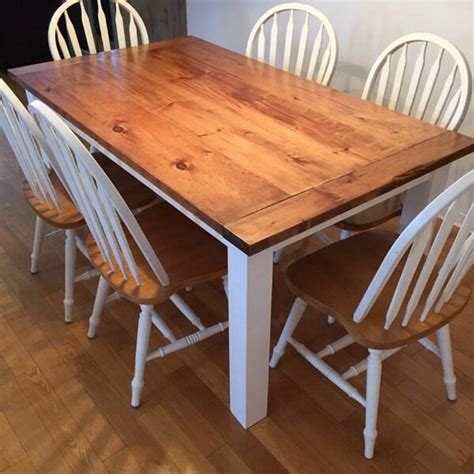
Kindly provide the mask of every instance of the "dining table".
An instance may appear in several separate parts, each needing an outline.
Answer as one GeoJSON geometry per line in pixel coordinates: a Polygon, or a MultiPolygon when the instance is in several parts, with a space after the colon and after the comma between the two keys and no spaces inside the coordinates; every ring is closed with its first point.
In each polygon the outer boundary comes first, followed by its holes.
{"type": "Polygon", "coordinates": [[[268,404],[270,333],[274,252],[325,229],[344,219],[398,194],[404,194],[400,230],[407,226],[443,184],[444,174],[436,171],[474,151],[474,139],[370,103],[354,96],[297,76],[195,37],[189,36],[119,50],[17,68],[9,71],[11,77],[27,91],[30,100],[40,99],[61,115],[84,140],[122,167],[227,247],[228,263],[229,363],[230,410],[245,429],[267,416],[268,404]]]}

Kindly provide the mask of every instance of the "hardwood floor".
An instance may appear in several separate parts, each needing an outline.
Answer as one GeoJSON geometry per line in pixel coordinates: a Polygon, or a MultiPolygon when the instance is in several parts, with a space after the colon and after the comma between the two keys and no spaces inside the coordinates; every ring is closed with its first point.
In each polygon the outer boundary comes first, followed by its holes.
{"type": "MultiPolygon", "coordinates": [[[[72,325],[63,324],[63,242],[60,236],[45,242],[38,275],[30,275],[29,266],[34,217],[21,193],[19,171],[2,135],[0,138],[0,471],[9,473],[46,472],[176,472],[271,473],[288,472],[389,473],[473,473],[474,461],[474,301],[452,325],[453,345],[459,397],[455,404],[446,400],[438,359],[418,345],[411,346],[384,363],[379,430],[375,459],[367,462],[362,456],[363,411],[290,349],[275,370],[271,370],[269,416],[246,432],[229,413],[227,335],[219,335],[187,350],[147,364],[142,408],[135,410],[129,406],[138,307],[121,300],[108,304],[96,340],[86,338],[87,319],[90,315],[96,280],[78,284],[72,325]]],[[[182,294],[207,324],[225,318],[226,300],[219,281],[182,294]]],[[[315,349],[343,332],[337,325],[328,326],[322,316],[309,310],[298,329],[297,337],[315,349]]],[[[275,269],[272,345],[280,331],[292,299],[282,280],[282,262],[275,269]]],[[[188,324],[173,306],[166,302],[161,312],[178,334],[190,330],[188,324]]],[[[334,365],[342,369],[362,356],[362,349],[354,346],[331,357],[334,365]]],[[[365,376],[355,379],[359,388],[364,385],[365,376]]],[[[163,342],[155,332],[152,343],[163,342]]],[[[88,266],[81,259],[78,271],[88,266]]]]}

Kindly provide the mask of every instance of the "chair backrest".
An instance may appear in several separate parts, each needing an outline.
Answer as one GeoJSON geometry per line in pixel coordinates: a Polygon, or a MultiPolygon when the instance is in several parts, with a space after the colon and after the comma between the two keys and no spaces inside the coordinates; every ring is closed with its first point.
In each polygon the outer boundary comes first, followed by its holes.
{"type": "Polygon", "coordinates": [[[83,216],[103,258],[113,271],[120,270],[124,278],[132,277],[137,287],[141,285],[138,268],[127,238],[127,232],[132,237],[161,284],[168,285],[169,279],[167,274],[132,212],[116,188],[88,150],[60,117],[41,101],[37,100],[30,104],[29,109],[37,120],[53,152],[52,165],[55,170],[64,177],[68,191],[83,216]]]}
{"type": "Polygon", "coordinates": [[[419,304],[424,303],[419,320],[424,321],[431,311],[439,312],[443,306],[451,297],[473,262],[474,242],[474,204],[472,204],[444,258],[442,252],[458,217],[461,198],[468,193],[472,199],[474,188],[474,170],[466,174],[450,186],[429,204],[405,229],[397,239],[384,259],[354,313],[354,321],[361,322],[367,315],[400,262],[403,262],[403,268],[386,314],[385,329],[389,329],[399,314],[403,316],[402,325],[406,327],[419,304]],[[434,225],[438,215],[444,213],[443,221],[436,232],[434,225]]]}
{"type": "Polygon", "coordinates": [[[362,99],[371,100],[378,104],[451,130],[456,130],[460,125],[468,108],[471,92],[470,70],[465,59],[456,47],[446,40],[433,34],[423,33],[414,33],[401,37],[389,45],[376,60],[368,76],[362,95],[362,99]]]}
{"type": "MultiPolygon", "coordinates": [[[[111,51],[111,38],[105,12],[101,0],[96,0],[97,10],[97,18],[92,22],[83,0],[67,0],[56,10],[51,19],[48,31],[48,41],[51,54],[54,60],[58,60],[73,57],[82,56],[84,49],[90,54],[94,54],[100,51],[111,51]],[[80,19],[82,28],[78,31],[71,18],[75,10],[80,19]],[[82,33],[85,38],[85,44],[81,45],[79,39],[82,33]],[[98,26],[99,32],[95,31],[98,26]]],[[[110,0],[110,4],[114,6],[114,11],[109,12],[114,19],[113,32],[115,47],[123,48],[140,44],[147,44],[149,40],[146,26],[136,9],[126,0],[110,0]],[[126,28],[123,16],[128,17],[128,27],[126,28]]]]}
{"type": "Polygon", "coordinates": [[[337,42],[334,30],[327,17],[315,8],[301,3],[286,3],[271,8],[260,17],[252,29],[247,44],[246,53],[247,57],[256,57],[259,61],[266,62],[271,65],[315,81],[324,85],[328,84],[334,71],[337,58],[337,42]],[[293,53],[293,42],[295,30],[300,29],[296,56],[293,53]],[[279,35],[280,25],[286,23],[283,35],[279,35]]]}
{"type": "Polygon", "coordinates": [[[0,79],[0,125],[4,132],[27,182],[34,195],[38,200],[47,204],[50,209],[56,209],[59,213],[61,210],[57,196],[49,176],[50,163],[49,158],[51,154],[44,137],[34,120],[18,98],[4,81],[0,79]]]}

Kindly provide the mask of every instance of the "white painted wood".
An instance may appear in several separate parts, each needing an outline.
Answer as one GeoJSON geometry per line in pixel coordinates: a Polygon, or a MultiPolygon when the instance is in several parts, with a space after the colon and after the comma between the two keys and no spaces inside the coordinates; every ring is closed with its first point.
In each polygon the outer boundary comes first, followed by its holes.
{"type": "Polygon", "coordinates": [[[35,275],[38,271],[39,255],[40,257],[41,250],[44,234],[45,222],[38,216],[36,216],[34,236],[33,248],[31,256],[31,263],[30,272],[35,275]]]}
{"type": "Polygon", "coordinates": [[[407,52],[408,44],[406,42],[402,48],[402,52],[399,58],[391,94],[388,107],[393,110],[395,110],[397,106],[401,91],[401,87],[403,80],[406,68],[407,60],[407,52]]]}
{"type": "Polygon", "coordinates": [[[161,332],[163,336],[171,342],[175,342],[177,340],[172,330],[166,323],[159,313],[158,313],[155,308],[152,312],[152,322],[157,329],[161,332]]]}
{"type": "Polygon", "coordinates": [[[178,294],[175,294],[170,297],[171,302],[175,305],[192,324],[200,330],[204,330],[205,327],[200,319],[189,306],[178,294]]]}
{"type": "MultiPolygon", "coordinates": [[[[287,25],[286,31],[284,51],[283,58],[283,68],[284,72],[289,70],[290,58],[292,50],[292,46],[294,30],[294,12],[291,8],[289,18],[287,25]]],[[[261,28],[263,28],[263,24],[261,28]]]]}
{"type": "Polygon", "coordinates": [[[97,0],[97,18],[99,25],[100,32],[102,45],[102,50],[107,51],[111,50],[111,48],[108,28],[105,14],[103,8],[101,0],[97,0]]]}
{"type": "Polygon", "coordinates": [[[445,384],[447,392],[447,396],[449,400],[454,401],[457,399],[456,388],[456,378],[454,372],[449,325],[446,325],[437,331],[438,344],[443,371],[443,380],[445,384]]]}
{"type": "Polygon", "coordinates": [[[99,325],[104,306],[105,306],[109,289],[109,285],[107,280],[104,277],[100,276],[95,298],[93,310],[90,318],[89,319],[89,323],[87,336],[91,339],[95,338],[97,328],[99,325]]]}
{"type": "Polygon", "coordinates": [[[265,35],[263,25],[262,25],[259,30],[258,41],[258,51],[257,56],[259,61],[263,62],[265,58],[265,35]]]}
{"type": "Polygon", "coordinates": [[[184,349],[200,342],[221,332],[224,332],[228,327],[228,321],[223,323],[218,323],[214,325],[196,332],[190,335],[185,336],[165,346],[161,347],[147,355],[146,361],[164,357],[169,354],[184,349]]]}
{"type": "MultiPolygon", "coordinates": [[[[108,51],[112,49],[106,17],[101,2],[104,0],[97,0],[97,21],[100,32],[100,42],[92,30],[91,19],[87,13],[83,0],[67,0],[56,10],[51,19],[48,31],[48,42],[51,54],[54,60],[58,60],[68,58],[72,56],[81,56],[87,46],[87,54],[94,54],[101,51],[108,51]],[[81,25],[73,25],[68,12],[79,6],[81,25]],[[78,40],[77,28],[80,27],[86,40],[86,44],[81,46],[78,40]],[[64,19],[66,26],[66,31],[61,33],[61,23],[64,19]],[[68,42],[73,46],[72,54],[68,46],[68,42]],[[67,41],[63,34],[67,34],[67,41]]],[[[112,13],[115,25],[116,39],[116,47],[121,48],[149,43],[148,35],[145,24],[136,9],[126,0],[110,0],[116,10],[112,13]],[[128,21],[128,44],[125,32],[125,21],[128,21]]]]}
{"type": "MultiPolygon", "coordinates": [[[[353,365],[342,374],[342,377],[346,380],[359,375],[363,373],[367,370],[368,366],[369,356],[361,361],[353,365]]],[[[404,348],[405,347],[399,347],[393,349],[381,351],[381,359],[382,361],[390,357],[404,348]]]]}
{"type": "Polygon", "coordinates": [[[0,79],[0,125],[14,153],[20,167],[33,193],[38,200],[46,203],[49,208],[60,211],[59,201],[49,178],[49,157],[51,153],[41,131],[24,106],[3,80],[0,79]]]}
{"type": "Polygon", "coordinates": [[[354,386],[349,383],[335,370],[305,346],[297,341],[293,338],[289,336],[288,341],[308,362],[342,390],[351,398],[359,402],[363,406],[365,406],[366,402],[363,397],[354,386]]]}
{"type": "Polygon", "coordinates": [[[264,251],[253,256],[248,256],[235,247],[228,247],[228,280],[229,306],[230,396],[231,411],[242,425],[247,428],[266,416],[267,410],[268,380],[268,366],[270,334],[272,283],[272,251],[264,251]]]}
{"type": "Polygon", "coordinates": [[[153,307],[148,305],[141,305],[141,310],[138,324],[136,348],[135,367],[133,379],[131,383],[132,391],[131,407],[140,407],[141,394],[144,384],[144,374],[150,334],[152,323],[151,318],[153,307]]]}
{"type": "Polygon", "coordinates": [[[315,355],[319,358],[323,358],[332,355],[354,343],[354,338],[350,334],[346,334],[346,335],[335,341],[329,344],[315,355]]]}
{"type": "Polygon", "coordinates": [[[396,53],[400,54],[388,103],[390,109],[397,110],[405,114],[412,114],[413,105],[419,102],[413,115],[451,130],[457,130],[461,123],[468,109],[472,89],[470,70],[465,59],[457,48],[451,43],[445,39],[429,33],[414,33],[400,37],[389,45],[379,56],[370,70],[362,95],[363,99],[370,100],[374,94],[378,83],[376,103],[381,103],[385,95],[389,77],[387,73],[387,64],[396,53]],[[437,51],[435,58],[427,74],[423,74],[428,49],[437,51]],[[411,74],[406,75],[407,58],[410,53],[417,54],[411,74]],[[443,70],[451,71],[444,85],[439,82],[443,76],[439,73],[443,70]],[[401,105],[399,101],[402,88],[407,88],[407,93],[401,105]],[[457,96],[451,97],[450,92],[457,81],[457,96]],[[426,116],[430,108],[433,112],[426,116]]]}
{"type": "Polygon", "coordinates": [[[369,352],[367,372],[366,393],[366,412],[364,434],[365,445],[364,450],[364,456],[368,459],[372,459],[374,455],[374,448],[377,435],[377,421],[380,389],[382,369],[382,351],[370,349],[369,352]]]}
{"type": "MultiPolygon", "coordinates": [[[[276,13],[273,17],[273,21],[272,25],[271,34],[270,51],[269,56],[269,63],[271,66],[275,66],[276,64],[277,40],[278,42],[278,13],[276,13]]],[[[262,29],[264,25],[262,23],[261,27],[262,29]]],[[[259,58],[259,60],[263,61],[264,60],[259,58]]]]}
{"type": "Polygon", "coordinates": [[[264,30],[267,23],[271,25],[271,37],[269,51],[269,64],[277,67],[278,32],[278,18],[282,18],[283,12],[288,12],[288,19],[285,31],[284,48],[281,63],[281,68],[300,76],[304,75],[308,80],[315,80],[324,85],[328,85],[333,73],[337,58],[337,42],[334,30],[327,17],[318,10],[308,5],[297,3],[285,3],[271,8],[258,19],[249,36],[246,49],[246,55],[254,58],[254,52],[257,46],[257,59],[265,62],[265,51],[264,30]],[[302,26],[297,43],[296,59],[292,60],[295,53],[293,46],[294,42],[296,15],[302,15],[302,26]],[[311,31],[319,28],[309,55],[308,53],[307,42],[311,31]],[[319,52],[323,42],[326,44],[325,51],[318,67],[319,52]]]}
{"type": "MultiPolygon", "coordinates": [[[[290,312],[277,344],[275,345],[270,362],[270,367],[275,368],[284,353],[290,337],[292,337],[295,330],[308,304],[299,298],[296,298],[293,304],[290,312]]],[[[320,354],[319,357],[323,357],[320,354]]]]}
{"type": "MultiPolygon", "coordinates": [[[[407,252],[411,254],[422,252],[426,246],[428,257],[432,249],[435,255],[439,247],[444,245],[450,233],[444,228],[439,229],[435,238],[430,240],[434,227],[434,222],[440,214],[474,188],[474,171],[471,171],[449,187],[429,204],[403,231],[395,242],[380,266],[354,313],[354,321],[361,322],[367,315],[395,269],[407,252]],[[415,243],[421,237],[420,244],[415,243]]],[[[443,288],[455,266],[463,266],[469,255],[462,250],[469,244],[469,239],[474,230],[474,205],[464,220],[448,253],[441,267],[437,272],[437,277],[427,297],[420,319],[424,320],[440,297],[443,288]]],[[[399,286],[393,296],[391,307],[399,308],[402,300],[406,294],[408,283],[417,265],[419,258],[411,260],[410,255],[405,264],[400,280],[402,284],[402,290],[398,291],[399,286]]],[[[427,289],[427,282],[426,273],[431,274],[434,269],[429,257],[423,264],[421,271],[424,279],[420,278],[415,286],[418,294],[427,289]],[[430,271],[423,271],[426,266],[430,271]]],[[[393,315],[389,310],[386,317],[385,329],[389,329],[398,314],[393,315]]],[[[410,311],[405,311],[404,321],[408,327],[411,315],[410,311]]],[[[415,306],[411,305],[407,310],[413,311],[415,306]]]]}
{"type": "Polygon", "coordinates": [[[420,339],[418,342],[428,350],[440,358],[441,356],[438,346],[427,337],[420,339]]]}
{"type": "Polygon", "coordinates": [[[66,229],[65,248],[65,293],[64,298],[65,320],[66,324],[72,322],[72,309],[74,302],[74,283],[76,256],[76,231],[73,229],[66,229]]]}
{"type": "Polygon", "coordinates": [[[115,21],[117,37],[118,45],[119,49],[125,48],[126,46],[125,34],[124,27],[123,18],[121,13],[120,4],[119,2],[115,2],[115,21]]]}

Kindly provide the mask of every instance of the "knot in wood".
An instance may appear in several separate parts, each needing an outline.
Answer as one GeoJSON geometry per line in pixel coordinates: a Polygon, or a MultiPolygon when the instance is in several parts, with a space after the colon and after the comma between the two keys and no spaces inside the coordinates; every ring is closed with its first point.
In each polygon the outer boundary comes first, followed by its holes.
{"type": "Polygon", "coordinates": [[[119,126],[120,125],[116,125],[113,127],[113,131],[117,133],[122,133],[124,131],[123,127],[119,126]]]}
{"type": "Polygon", "coordinates": [[[187,162],[182,161],[178,161],[176,164],[176,168],[178,168],[180,170],[186,170],[188,166],[186,163],[187,162]]]}

